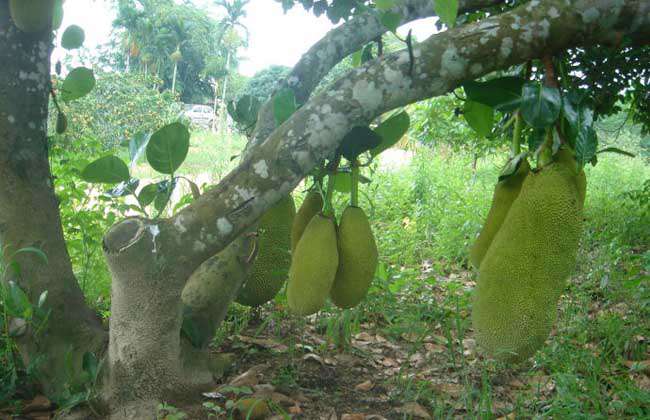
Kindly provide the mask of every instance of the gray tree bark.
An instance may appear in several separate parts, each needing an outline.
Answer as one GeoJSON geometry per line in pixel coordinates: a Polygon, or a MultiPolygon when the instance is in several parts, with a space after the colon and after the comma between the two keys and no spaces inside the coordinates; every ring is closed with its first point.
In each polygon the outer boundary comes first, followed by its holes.
{"type": "Polygon", "coordinates": [[[67,352],[71,351],[75,372],[81,372],[81,356],[87,351],[102,353],[107,337],[98,318],[86,305],[81,291],[73,273],[63,236],[57,199],[53,187],[54,180],[49,170],[47,137],[46,132],[50,86],[50,66],[51,38],[50,31],[32,34],[21,33],[10,21],[7,0],[0,0],[0,155],[0,237],[5,263],[17,249],[28,247],[40,248],[49,257],[47,265],[34,254],[22,253],[16,259],[21,268],[20,276],[9,271],[3,281],[15,280],[27,294],[32,304],[36,305],[42,292],[49,292],[45,307],[51,310],[51,317],[44,330],[36,337],[33,327],[17,339],[24,362],[28,364],[40,356],[47,356],[41,370],[44,386],[49,393],[59,393],[65,384],[73,385],[79,378],[66,378],[64,361],[67,352]]]}

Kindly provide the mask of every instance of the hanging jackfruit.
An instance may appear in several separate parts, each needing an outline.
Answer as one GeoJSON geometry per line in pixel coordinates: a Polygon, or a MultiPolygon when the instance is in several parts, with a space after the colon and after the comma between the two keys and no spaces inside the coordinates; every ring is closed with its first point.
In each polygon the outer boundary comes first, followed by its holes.
{"type": "Polygon", "coordinates": [[[484,256],[507,215],[508,211],[520,192],[523,183],[530,170],[528,162],[524,159],[519,165],[515,173],[503,180],[498,182],[495,188],[491,206],[481,231],[478,237],[470,249],[470,260],[473,266],[478,269],[484,256]]]}
{"type": "Polygon", "coordinates": [[[583,168],[579,167],[575,158],[575,153],[571,149],[566,146],[562,146],[557,152],[554,157],[554,160],[565,165],[572,170],[578,190],[579,203],[583,208],[586,196],[586,176],[583,168]]]}
{"type": "Polygon", "coordinates": [[[262,216],[259,223],[256,245],[258,252],[250,274],[241,289],[237,298],[238,303],[249,306],[259,306],[273,299],[285,283],[291,261],[290,251],[291,229],[296,211],[293,197],[290,195],[284,198],[262,216]]]}
{"type": "Polygon", "coordinates": [[[200,348],[206,346],[213,336],[218,326],[226,316],[228,307],[236,295],[249,269],[249,265],[245,261],[249,244],[245,237],[239,237],[221,252],[207,260],[191,275],[181,294],[181,298],[183,305],[183,319],[182,332],[189,339],[193,346],[200,348]]]}
{"type": "Polygon", "coordinates": [[[31,33],[40,32],[51,27],[52,23],[54,7],[54,0],[9,0],[10,15],[15,25],[24,32],[31,33]]]}
{"type": "Polygon", "coordinates": [[[356,306],[366,295],[374,276],[378,261],[378,253],[374,237],[368,219],[361,208],[349,206],[345,209],[341,217],[338,233],[339,264],[335,280],[330,291],[330,297],[337,306],[344,309],[356,306]]]}
{"type": "Polygon", "coordinates": [[[306,227],[314,216],[320,212],[323,206],[323,200],[319,191],[315,190],[309,191],[295,217],[291,233],[291,248],[293,253],[306,227]]]}
{"type": "Polygon", "coordinates": [[[557,301],[565,286],[565,281],[574,267],[581,230],[581,209],[574,173],[569,166],[561,162],[554,162],[527,177],[517,198],[482,261],[474,297],[472,316],[477,343],[496,358],[506,361],[520,361],[527,358],[543,345],[555,321],[557,301]]]}
{"type": "Polygon", "coordinates": [[[339,261],[337,245],[336,228],[334,220],[321,214],[317,214],[310,221],[296,247],[289,272],[289,279],[287,289],[287,295],[288,305],[291,311],[299,315],[307,315],[312,314],[320,310],[326,301],[335,278],[339,261]]]}

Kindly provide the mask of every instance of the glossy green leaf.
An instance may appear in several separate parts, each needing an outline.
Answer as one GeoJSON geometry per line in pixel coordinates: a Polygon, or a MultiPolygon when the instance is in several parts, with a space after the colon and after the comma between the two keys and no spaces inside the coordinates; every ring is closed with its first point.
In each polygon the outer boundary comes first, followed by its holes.
{"type": "Polygon", "coordinates": [[[61,99],[65,102],[81,98],[91,92],[95,85],[96,81],[92,70],[84,67],[79,67],[74,69],[68,74],[63,83],[61,90],[61,99]]]}
{"type": "Polygon", "coordinates": [[[294,93],[290,88],[286,88],[279,91],[274,95],[273,102],[273,109],[276,126],[280,126],[283,123],[297,110],[297,106],[294,93]]]}
{"type": "Polygon", "coordinates": [[[409,128],[410,124],[410,118],[407,112],[403,111],[393,116],[392,116],[383,122],[373,130],[383,139],[378,146],[371,150],[371,154],[375,156],[394,145],[405,135],[409,128]]]}
{"type": "Polygon", "coordinates": [[[395,0],[375,0],[374,2],[377,9],[383,11],[389,10],[395,6],[395,0]]]}
{"type": "Polygon", "coordinates": [[[576,137],[575,142],[576,159],[579,165],[584,165],[592,160],[596,155],[598,143],[597,134],[593,126],[586,126],[586,125],[581,128],[576,137]]]}
{"type": "Polygon", "coordinates": [[[84,30],[80,27],[76,25],[70,25],[64,32],[62,36],[61,45],[64,49],[71,50],[79,48],[83,45],[85,38],[85,34],[84,30]]]}
{"type": "Polygon", "coordinates": [[[113,155],[109,155],[96,160],[87,165],[81,172],[81,178],[87,182],[96,183],[102,183],[113,184],[130,180],[129,170],[126,164],[119,158],[113,155]]]}
{"type": "Polygon", "coordinates": [[[517,77],[508,76],[494,79],[483,82],[470,81],[463,84],[464,91],[468,99],[477,102],[484,104],[504,112],[508,112],[518,108],[521,100],[522,88],[524,84],[524,79],[517,77]]]}
{"type": "Polygon", "coordinates": [[[471,101],[467,101],[464,103],[463,116],[470,126],[479,136],[486,137],[490,134],[494,125],[494,109],[491,107],[478,102],[471,101]]]}
{"type": "Polygon", "coordinates": [[[147,160],[152,168],[157,171],[164,174],[173,174],[180,166],[188,155],[190,135],[187,127],[180,123],[172,123],[161,128],[152,135],[146,147],[146,154],[147,160]]]}
{"type": "Polygon", "coordinates": [[[401,15],[397,13],[389,11],[381,13],[380,21],[386,28],[392,32],[396,31],[400,24],[402,19],[401,15]]]}
{"type": "Polygon", "coordinates": [[[549,127],[555,123],[559,116],[562,106],[562,101],[559,90],[557,88],[546,86],[539,82],[532,82],[524,85],[522,92],[522,98],[520,107],[522,116],[525,122],[534,128],[544,128],[549,127]]]}
{"type": "Polygon", "coordinates": [[[157,184],[149,184],[142,188],[138,195],[138,199],[141,205],[145,207],[152,203],[156,197],[158,192],[158,188],[157,184]]]}
{"type": "Polygon", "coordinates": [[[350,161],[354,160],[361,154],[378,146],[382,142],[382,138],[376,132],[365,126],[358,126],[353,128],[343,139],[339,148],[340,154],[350,161]]]}
{"type": "Polygon", "coordinates": [[[52,30],[54,31],[58,30],[61,26],[63,19],[64,14],[63,5],[63,0],[54,0],[54,5],[52,23],[52,30]]]}
{"type": "Polygon", "coordinates": [[[440,19],[449,27],[454,27],[455,25],[458,13],[458,0],[434,0],[434,10],[440,19]]]}
{"type": "Polygon", "coordinates": [[[93,381],[97,378],[99,367],[99,363],[97,357],[91,352],[85,352],[82,359],[82,370],[86,372],[93,381]]]}

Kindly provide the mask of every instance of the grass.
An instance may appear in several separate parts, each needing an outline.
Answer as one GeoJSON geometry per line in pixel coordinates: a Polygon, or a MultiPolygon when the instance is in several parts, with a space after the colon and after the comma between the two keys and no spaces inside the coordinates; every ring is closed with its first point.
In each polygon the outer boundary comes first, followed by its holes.
{"type": "MultiPolygon", "coordinates": [[[[496,176],[503,160],[492,156],[480,160],[475,173],[471,169],[473,156],[418,147],[410,163],[392,171],[381,170],[381,165],[364,170],[373,181],[361,187],[361,205],[370,217],[380,253],[380,267],[367,299],[359,306],[343,313],[329,306],[318,316],[315,329],[335,343],[337,348],[350,352],[349,339],[368,324],[390,340],[407,340],[409,357],[422,349],[424,338],[433,336],[445,349],[439,358],[425,362],[440,369],[445,378],[452,378],[462,390],[452,399],[443,397],[432,381],[420,379],[417,372],[407,365],[384,384],[393,402],[416,401],[427,407],[437,419],[451,417],[460,405],[468,418],[492,418],[497,412],[512,413],[518,418],[641,418],[650,416],[649,380],[634,363],[649,360],[650,312],[650,220],[647,205],[629,198],[628,192],[642,189],[644,180],[650,179],[650,167],[644,159],[604,154],[596,167],[587,166],[588,188],[585,212],[585,229],[576,270],[561,300],[557,327],[544,348],[529,362],[515,367],[475,358],[468,358],[464,350],[471,337],[471,286],[475,275],[467,269],[468,247],[477,235],[488,209],[496,176]],[[515,374],[541,382],[539,388],[511,391],[508,406],[495,409],[495,401],[504,399],[502,382],[515,374]]],[[[179,174],[216,183],[237,163],[229,158],[241,150],[245,139],[223,137],[203,131],[192,134],[190,153],[179,174]]],[[[94,268],[74,267],[96,274],[97,282],[85,280],[90,302],[102,301],[102,307],[107,309],[111,290],[104,264],[94,268]]],[[[247,310],[234,304],[229,317],[217,336],[216,345],[230,335],[244,330],[254,316],[247,310]]],[[[259,328],[273,330],[278,337],[286,335],[287,312],[275,310],[259,328]]],[[[277,377],[278,384],[293,386],[299,374],[291,364],[277,377]]],[[[151,179],[157,175],[140,164],[134,176],[151,179]]],[[[336,198],[338,212],[344,208],[348,198],[342,195],[336,198]]],[[[281,294],[275,300],[281,309],[286,298],[281,294]]],[[[292,350],[300,337],[289,340],[292,350]]],[[[304,194],[297,189],[297,205],[304,194]]]]}

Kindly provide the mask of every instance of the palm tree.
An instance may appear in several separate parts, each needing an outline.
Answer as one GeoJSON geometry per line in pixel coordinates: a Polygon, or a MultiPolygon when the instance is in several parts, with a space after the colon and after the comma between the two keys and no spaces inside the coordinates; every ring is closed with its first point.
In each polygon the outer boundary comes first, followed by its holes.
{"type": "Polygon", "coordinates": [[[221,117],[221,131],[227,128],[226,99],[228,83],[228,78],[231,60],[231,54],[236,51],[240,46],[248,44],[249,34],[248,29],[241,21],[246,15],[245,7],[251,0],[215,0],[216,6],[223,7],[226,11],[226,15],[221,22],[221,30],[219,36],[219,42],[225,44],[226,50],[225,74],[223,83],[221,105],[220,113],[221,117]],[[243,41],[238,35],[235,28],[243,29],[244,35],[243,41]]]}

